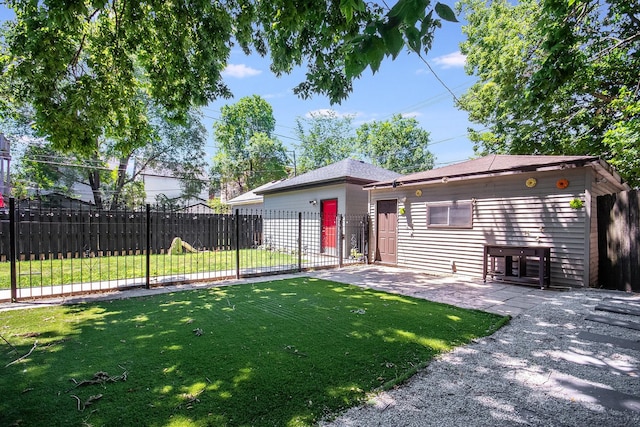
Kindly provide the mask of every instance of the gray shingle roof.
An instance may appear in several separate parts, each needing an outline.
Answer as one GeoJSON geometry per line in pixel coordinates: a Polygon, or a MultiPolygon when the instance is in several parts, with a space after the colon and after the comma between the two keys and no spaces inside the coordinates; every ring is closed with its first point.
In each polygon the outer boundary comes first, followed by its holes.
{"type": "Polygon", "coordinates": [[[541,168],[550,168],[555,167],[560,168],[564,165],[571,165],[582,166],[600,159],[596,156],[558,156],[536,155],[490,155],[484,157],[413,174],[407,175],[395,179],[382,180],[366,186],[367,188],[391,186],[395,180],[396,185],[406,184],[427,181],[440,180],[445,177],[449,178],[491,174],[514,171],[531,171],[541,168]]]}
{"type": "Polygon", "coordinates": [[[262,185],[254,189],[244,193],[232,199],[227,201],[227,204],[232,205],[239,205],[253,203],[259,203],[263,202],[263,196],[256,194],[259,192],[277,184],[284,180],[276,180],[262,185]]]}
{"type": "Polygon", "coordinates": [[[402,175],[358,160],[350,159],[346,159],[283,181],[266,189],[255,191],[256,194],[270,194],[295,189],[300,189],[340,183],[353,183],[363,185],[382,180],[391,180],[402,175]]]}

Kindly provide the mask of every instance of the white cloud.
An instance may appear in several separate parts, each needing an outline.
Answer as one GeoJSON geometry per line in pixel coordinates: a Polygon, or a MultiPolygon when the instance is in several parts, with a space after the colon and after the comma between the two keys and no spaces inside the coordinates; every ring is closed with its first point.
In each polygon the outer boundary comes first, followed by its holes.
{"type": "Polygon", "coordinates": [[[444,69],[453,68],[464,67],[466,60],[466,56],[459,51],[454,52],[434,58],[433,61],[434,63],[444,69]]]}
{"type": "Polygon", "coordinates": [[[411,112],[401,113],[402,117],[407,118],[416,118],[422,116],[423,114],[419,112],[415,111],[411,112]]]}
{"type": "Polygon", "coordinates": [[[258,75],[262,73],[262,71],[257,69],[251,68],[244,64],[228,64],[224,71],[221,73],[226,76],[237,78],[243,78],[250,77],[258,75]]]}
{"type": "Polygon", "coordinates": [[[350,117],[354,118],[360,115],[356,113],[341,113],[332,109],[317,109],[319,110],[314,110],[307,112],[305,116],[306,118],[323,117],[337,117],[335,118],[350,117]]]}
{"type": "Polygon", "coordinates": [[[273,99],[282,98],[288,96],[290,96],[293,92],[290,90],[281,92],[274,93],[270,93],[262,95],[261,96],[265,99],[273,99]]]}

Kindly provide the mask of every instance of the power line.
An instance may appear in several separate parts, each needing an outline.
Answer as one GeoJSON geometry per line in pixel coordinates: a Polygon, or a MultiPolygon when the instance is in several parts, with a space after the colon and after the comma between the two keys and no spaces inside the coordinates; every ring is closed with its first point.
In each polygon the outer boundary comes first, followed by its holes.
{"type": "MultiPolygon", "coordinates": [[[[423,61],[438,80],[446,89],[447,91],[438,94],[404,108],[400,109],[401,112],[396,112],[383,116],[383,120],[398,114],[402,114],[403,111],[419,109],[426,107],[428,105],[439,102],[448,94],[451,94],[457,103],[458,99],[451,89],[445,84],[435,72],[427,61],[418,53],[419,58],[423,61]]],[[[469,133],[465,133],[457,136],[447,138],[427,144],[427,146],[430,146],[455,139],[469,136],[469,133]]],[[[276,133],[271,134],[281,138],[285,138],[302,144],[305,141],[293,137],[276,133]]],[[[473,80],[469,80],[454,87],[453,89],[456,90],[469,85],[473,83],[473,80]]],[[[215,117],[205,114],[202,116],[215,121],[220,121],[221,117],[215,117]]],[[[297,130],[293,128],[275,124],[286,129],[297,130]]],[[[202,108],[211,111],[221,113],[219,111],[204,107],[202,108]]],[[[207,145],[207,147],[214,148],[218,148],[214,146],[207,145]]]]}
{"type": "MultiPolygon", "coordinates": [[[[423,100],[404,108],[400,109],[400,111],[409,111],[426,107],[428,105],[437,103],[446,98],[448,98],[448,92],[445,91],[423,100]]],[[[455,90],[468,86],[474,82],[473,80],[469,80],[458,85],[453,88],[455,90]]],[[[399,113],[392,113],[382,117],[384,118],[382,119],[390,117],[397,114],[402,114],[401,112],[399,113]]]]}
{"type": "Polygon", "coordinates": [[[52,161],[32,159],[26,158],[26,160],[23,156],[22,160],[30,161],[30,162],[47,164],[63,166],[68,167],[72,167],[90,169],[95,169],[108,171],[112,171],[112,169],[105,167],[88,165],[78,164],[64,163],[52,161]]]}
{"type": "MultiPolygon", "coordinates": [[[[281,138],[290,139],[297,142],[304,142],[297,138],[272,132],[271,135],[273,135],[281,138]]],[[[203,118],[204,117],[211,119],[215,121],[221,121],[221,118],[217,117],[213,117],[205,114],[203,114],[203,118]]],[[[213,148],[217,148],[214,146],[207,146],[213,148]]],[[[292,128],[288,128],[293,130],[295,130],[292,128]]]]}

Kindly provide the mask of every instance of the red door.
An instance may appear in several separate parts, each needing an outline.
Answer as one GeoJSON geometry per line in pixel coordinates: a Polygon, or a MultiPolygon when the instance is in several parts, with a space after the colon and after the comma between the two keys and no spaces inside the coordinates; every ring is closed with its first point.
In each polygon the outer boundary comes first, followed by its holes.
{"type": "Polygon", "coordinates": [[[336,247],[337,231],[336,227],[337,209],[337,199],[321,200],[321,252],[335,254],[336,252],[336,247]]]}
{"type": "Polygon", "coordinates": [[[383,263],[396,264],[397,260],[396,254],[397,234],[397,200],[381,200],[377,202],[377,244],[375,260],[383,263]]]}

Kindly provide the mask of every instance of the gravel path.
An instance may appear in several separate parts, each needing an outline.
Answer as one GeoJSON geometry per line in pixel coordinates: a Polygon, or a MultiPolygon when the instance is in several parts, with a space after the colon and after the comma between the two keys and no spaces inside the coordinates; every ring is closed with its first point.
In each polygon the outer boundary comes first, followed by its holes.
{"type": "Polygon", "coordinates": [[[640,316],[597,311],[595,307],[600,304],[615,305],[640,309],[640,296],[618,292],[591,290],[576,290],[556,294],[555,298],[521,314],[496,333],[440,357],[404,384],[394,389],[371,397],[367,404],[349,410],[333,421],[321,423],[322,426],[634,426],[640,426],[640,348],[631,349],[624,346],[639,346],[640,331],[584,319],[589,316],[600,316],[610,320],[640,322],[640,316]],[[613,344],[599,341],[613,338],[629,341],[617,341],[613,344]]]}

